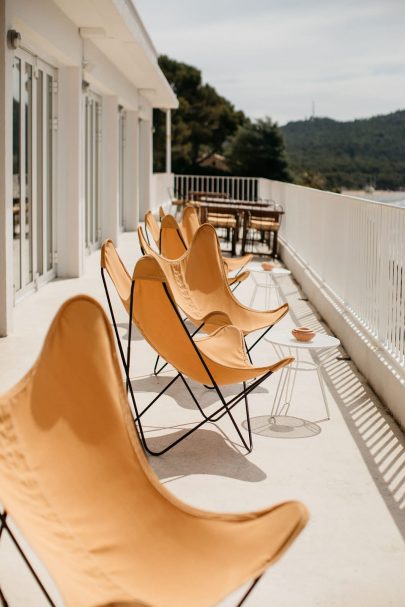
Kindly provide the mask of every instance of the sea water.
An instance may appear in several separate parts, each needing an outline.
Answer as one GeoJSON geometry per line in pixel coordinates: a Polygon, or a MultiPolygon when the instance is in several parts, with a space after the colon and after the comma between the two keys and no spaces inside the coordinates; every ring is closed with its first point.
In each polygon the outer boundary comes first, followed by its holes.
{"type": "Polygon", "coordinates": [[[389,204],[405,208],[405,191],[389,191],[377,190],[373,192],[357,191],[345,191],[341,193],[345,193],[343,194],[359,197],[361,198],[375,201],[389,204]]]}

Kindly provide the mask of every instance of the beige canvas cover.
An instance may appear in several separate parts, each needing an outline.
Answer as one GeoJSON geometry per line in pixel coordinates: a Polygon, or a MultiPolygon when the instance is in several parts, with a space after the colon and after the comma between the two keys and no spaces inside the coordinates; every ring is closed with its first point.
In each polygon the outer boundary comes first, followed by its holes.
{"type": "MultiPolygon", "coordinates": [[[[149,246],[148,253],[157,259],[165,275],[176,302],[197,327],[214,311],[222,312],[221,324],[231,324],[242,330],[245,334],[274,325],[288,312],[288,304],[284,304],[274,310],[266,311],[260,311],[246,307],[237,300],[230,289],[227,280],[218,240],[214,227],[208,224],[204,224],[197,230],[190,248],[179,259],[171,260],[157,254],[149,246]]],[[[206,322],[202,331],[211,332],[219,325],[206,322]]]]}

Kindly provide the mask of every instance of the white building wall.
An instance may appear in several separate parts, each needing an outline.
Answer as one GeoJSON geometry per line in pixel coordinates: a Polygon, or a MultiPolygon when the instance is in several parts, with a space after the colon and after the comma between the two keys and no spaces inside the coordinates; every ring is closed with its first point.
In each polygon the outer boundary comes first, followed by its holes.
{"type": "Polygon", "coordinates": [[[139,219],[143,221],[145,213],[150,209],[155,207],[155,203],[151,198],[151,186],[153,161],[152,132],[152,112],[143,109],[139,123],[139,184],[139,203],[140,215],[139,219]]]}
{"type": "Polygon", "coordinates": [[[102,143],[101,166],[102,173],[101,182],[101,231],[102,241],[110,238],[116,246],[118,242],[119,224],[118,183],[118,118],[117,114],[118,100],[117,96],[103,96],[102,121],[102,143]]]}
{"type": "MultiPolygon", "coordinates": [[[[126,138],[124,178],[124,229],[135,229],[140,215],[155,205],[151,199],[152,177],[152,102],[147,98],[158,94],[152,88],[138,89],[111,60],[89,36],[89,30],[81,33],[80,27],[68,18],[69,6],[58,0],[41,0],[40,6],[31,0],[4,0],[0,4],[0,23],[2,39],[0,45],[0,118],[4,125],[0,137],[0,337],[11,330],[13,313],[13,226],[12,129],[12,66],[14,51],[7,47],[6,34],[9,29],[14,29],[21,33],[23,47],[58,70],[57,129],[55,137],[54,232],[56,275],[63,277],[78,277],[85,269],[86,260],[85,241],[85,195],[83,81],[88,83],[89,89],[101,96],[102,108],[101,162],[101,193],[100,226],[102,239],[111,238],[117,242],[119,226],[118,181],[118,105],[122,105],[126,113],[126,138]]],[[[82,9],[80,3],[74,3],[75,14],[82,9]]],[[[111,11],[117,10],[117,1],[111,2],[111,11]]],[[[139,58],[144,72],[145,57],[139,58]]],[[[151,69],[158,71],[157,65],[151,69]]],[[[139,52],[145,52],[141,46],[139,52]]]]}
{"type": "Polygon", "coordinates": [[[136,229],[138,225],[139,211],[139,179],[140,171],[139,152],[140,148],[139,139],[139,116],[138,111],[126,111],[126,139],[125,172],[126,177],[124,191],[124,228],[129,231],[136,229]]]}
{"type": "Polygon", "coordinates": [[[62,277],[74,277],[82,274],[84,267],[84,227],[83,150],[83,117],[82,94],[82,76],[80,67],[62,67],[59,71],[59,93],[57,153],[57,173],[56,177],[57,207],[57,228],[56,232],[58,257],[57,274],[62,277]]]}

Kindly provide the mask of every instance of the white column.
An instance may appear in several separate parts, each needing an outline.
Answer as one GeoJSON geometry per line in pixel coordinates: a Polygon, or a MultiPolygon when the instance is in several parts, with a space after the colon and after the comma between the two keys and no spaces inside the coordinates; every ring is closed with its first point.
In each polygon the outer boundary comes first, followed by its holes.
{"type": "Polygon", "coordinates": [[[57,264],[57,275],[63,277],[78,277],[84,272],[84,176],[83,153],[84,143],[82,93],[82,80],[81,67],[61,67],[59,71],[58,109],[57,154],[57,209],[56,222],[58,259],[57,264]]]}
{"type": "Polygon", "coordinates": [[[138,225],[139,211],[139,142],[138,111],[126,111],[126,149],[124,173],[124,228],[128,231],[136,230],[138,225]]]}
{"type": "Polygon", "coordinates": [[[166,113],[166,173],[170,173],[172,172],[171,165],[171,110],[167,108],[166,113]]]}
{"type": "Polygon", "coordinates": [[[12,328],[13,302],[13,237],[12,233],[13,217],[12,154],[12,70],[13,52],[7,48],[7,2],[2,1],[0,6],[0,120],[3,126],[0,130],[0,336],[5,336],[12,328]]]}
{"type": "Polygon", "coordinates": [[[149,209],[153,207],[153,201],[151,201],[152,161],[152,126],[151,121],[142,119],[140,122],[140,148],[139,152],[140,182],[140,201],[139,205],[140,215],[140,220],[143,221],[144,215],[149,209]]]}
{"type": "Polygon", "coordinates": [[[117,245],[119,232],[119,131],[118,108],[118,98],[115,96],[103,96],[102,111],[102,150],[101,169],[102,173],[101,180],[101,229],[102,241],[109,238],[117,245]]]}

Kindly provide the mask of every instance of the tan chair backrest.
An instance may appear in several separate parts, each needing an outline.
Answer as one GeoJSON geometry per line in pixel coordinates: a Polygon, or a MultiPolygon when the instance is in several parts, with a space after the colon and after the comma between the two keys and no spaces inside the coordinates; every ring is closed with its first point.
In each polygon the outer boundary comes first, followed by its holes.
{"type": "Polygon", "coordinates": [[[187,247],[180,229],[178,223],[172,215],[166,215],[162,220],[160,234],[160,252],[162,256],[168,259],[177,259],[183,256],[187,249],[187,247]]]}
{"type": "Polygon", "coordinates": [[[190,246],[194,236],[200,226],[200,222],[198,216],[198,214],[195,208],[191,206],[186,206],[183,212],[182,217],[180,224],[183,236],[188,247],[190,246]]]}
{"type": "Polygon", "coordinates": [[[130,303],[131,278],[117,253],[113,243],[111,240],[106,240],[101,247],[101,267],[106,270],[114,284],[120,298],[129,313],[130,303]]]}
{"type": "Polygon", "coordinates": [[[144,219],[145,227],[151,235],[155,243],[158,248],[160,247],[160,229],[158,224],[151,210],[146,212],[144,219]]]}
{"type": "MultiPolygon", "coordinates": [[[[169,287],[177,304],[196,326],[200,325],[203,318],[214,311],[227,312],[230,305],[236,308],[240,304],[235,302],[228,285],[228,281],[226,276],[217,236],[214,228],[208,224],[204,224],[197,230],[190,248],[179,259],[168,259],[160,256],[149,247],[148,254],[152,255],[158,262],[166,276],[169,287]]],[[[203,331],[210,332],[215,328],[209,325],[205,325],[203,331]]]]}
{"type": "Polygon", "coordinates": [[[154,251],[147,241],[146,236],[145,238],[144,232],[141,226],[138,226],[138,229],[137,229],[139,244],[143,255],[157,255],[156,251],[154,251]]]}

